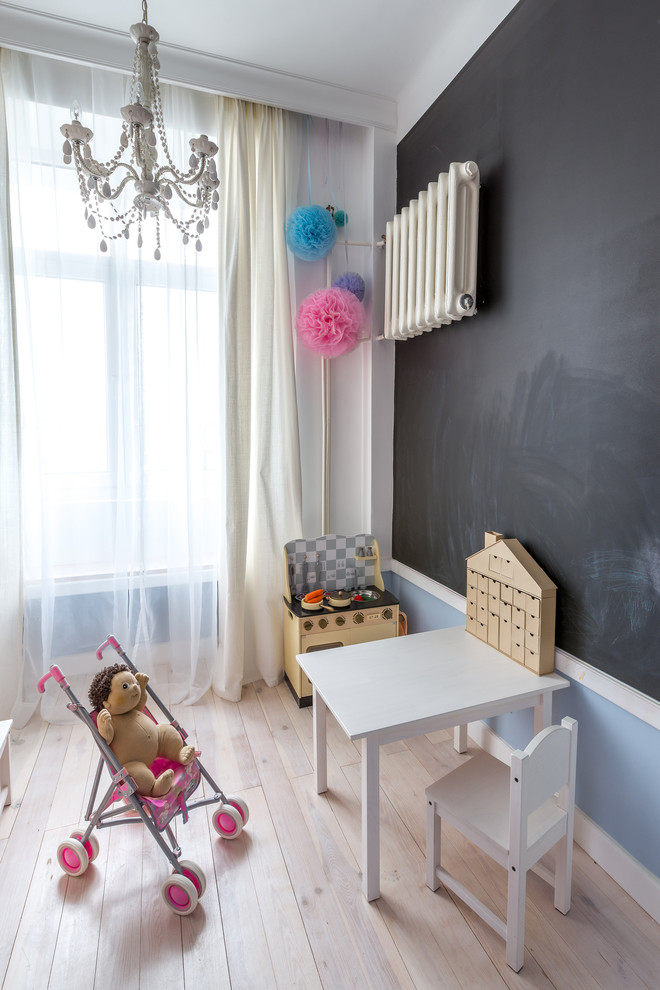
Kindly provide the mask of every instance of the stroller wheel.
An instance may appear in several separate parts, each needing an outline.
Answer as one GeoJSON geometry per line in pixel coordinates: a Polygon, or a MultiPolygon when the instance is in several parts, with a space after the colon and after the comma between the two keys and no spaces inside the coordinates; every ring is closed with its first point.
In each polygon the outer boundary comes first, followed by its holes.
{"type": "Polygon", "coordinates": [[[206,888],[206,878],[202,869],[192,861],[186,860],[180,860],[179,865],[183,871],[183,875],[192,881],[196,889],[198,898],[202,897],[206,888]]]}
{"type": "Polygon", "coordinates": [[[239,809],[232,804],[227,803],[220,805],[219,809],[213,814],[212,819],[213,827],[220,836],[226,839],[234,839],[238,837],[242,831],[244,822],[243,817],[239,809]]]}
{"type": "MultiPolygon", "coordinates": [[[[90,863],[94,861],[99,854],[100,850],[99,842],[94,832],[92,832],[84,846],[88,856],[90,863]]],[[[76,831],[71,834],[71,838],[82,842],[83,831],[76,831]]]]}
{"type": "Polygon", "coordinates": [[[189,914],[197,907],[198,895],[195,883],[189,877],[175,873],[165,879],[161,887],[161,893],[166,904],[174,913],[184,916],[189,914]]]}
{"type": "Polygon", "coordinates": [[[58,862],[62,870],[70,876],[81,876],[86,870],[90,861],[86,848],[75,835],[64,841],[58,846],[57,855],[58,862]]]}
{"type": "Polygon", "coordinates": [[[235,796],[227,796],[227,803],[238,809],[243,820],[243,826],[245,826],[249,819],[249,809],[247,804],[242,798],[235,796]]]}

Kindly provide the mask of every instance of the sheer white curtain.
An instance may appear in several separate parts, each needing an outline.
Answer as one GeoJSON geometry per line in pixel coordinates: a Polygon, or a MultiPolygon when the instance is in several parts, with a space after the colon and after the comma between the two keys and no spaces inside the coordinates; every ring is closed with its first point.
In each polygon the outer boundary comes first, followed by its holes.
{"type": "Polygon", "coordinates": [[[6,129],[2,93],[2,81],[0,77],[0,680],[2,687],[0,694],[0,719],[8,718],[18,690],[20,672],[22,615],[21,606],[19,456],[16,360],[16,336],[8,194],[6,129]]]}
{"type": "Polygon", "coordinates": [[[214,691],[232,701],[240,697],[241,684],[262,677],[271,685],[279,679],[282,665],[282,633],[283,547],[288,533],[302,534],[300,461],[287,253],[283,233],[287,214],[295,207],[301,146],[301,120],[280,110],[226,99],[220,103],[221,255],[220,293],[224,344],[224,389],[221,421],[224,444],[222,562],[218,587],[220,645],[213,678],[214,691]]]}
{"type": "MultiPolygon", "coordinates": [[[[261,673],[275,677],[275,669],[252,655],[250,640],[233,631],[248,625],[251,591],[237,588],[255,577],[250,546],[284,544],[295,522],[289,504],[282,524],[279,489],[283,466],[254,452],[259,407],[272,391],[271,381],[253,377],[254,336],[270,340],[274,355],[267,371],[274,380],[281,372],[278,345],[292,350],[272,321],[283,319],[290,335],[285,251],[272,223],[264,227],[231,202],[241,229],[220,235],[215,213],[201,253],[184,248],[176,231],[163,229],[163,261],[155,262],[148,237],[140,253],[133,239],[110,242],[109,256],[98,251],[99,233],[86,228],[73,167],[62,165],[60,127],[75,96],[83,106],[83,122],[93,130],[96,157],[111,157],[119,139],[118,108],[127,101],[127,80],[118,74],[5,51],[2,58],[8,140],[21,409],[24,614],[23,686],[16,712],[28,713],[34,703],[36,682],[52,661],[60,664],[82,699],[96,663],[95,648],[112,631],[140,669],[174,684],[171,701],[195,702],[212,684],[235,698],[242,682],[261,673]],[[238,244],[228,277],[217,241],[238,244]],[[218,293],[220,272],[230,292],[235,314],[218,293]],[[250,493],[263,486],[267,524],[261,522],[262,503],[250,493]],[[242,596],[230,618],[224,595],[242,596]],[[247,315],[243,311],[244,286],[250,286],[247,315]],[[246,491],[241,486],[246,469],[252,480],[246,491]],[[250,367],[244,364],[246,336],[250,367]],[[251,394],[246,414],[242,399],[251,394]]],[[[223,142],[224,102],[212,95],[163,86],[168,139],[175,161],[188,162],[187,138],[205,132],[223,142]]],[[[263,209],[275,195],[283,198],[276,211],[285,211],[283,177],[249,203],[249,211],[263,209]]],[[[49,691],[41,712],[49,719],[69,718],[61,691],[49,691]]],[[[295,439],[283,449],[297,475],[298,452],[295,439]]],[[[248,120],[247,107],[228,100],[238,119],[248,120]]],[[[286,151],[264,145],[260,155],[280,158],[286,151]]],[[[281,639],[279,615],[269,639],[281,639]]],[[[262,609],[264,624],[276,618],[262,609]]]]}

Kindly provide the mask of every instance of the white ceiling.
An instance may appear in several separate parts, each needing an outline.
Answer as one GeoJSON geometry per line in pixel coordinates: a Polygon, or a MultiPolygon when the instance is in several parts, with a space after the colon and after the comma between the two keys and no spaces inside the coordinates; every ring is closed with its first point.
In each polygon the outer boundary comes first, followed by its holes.
{"type": "MultiPolygon", "coordinates": [[[[225,0],[150,0],[147,20],[159,31],[163,74],[167,79],[166,46],[263,69],[313,84],[320,83],[400,103],[417,77],[427,75],[431,103],[513,6],[514,0],[335,0],[331,3],[318,0],[246,0],[230,3],[225,0]]],[[[131,24],[142,19],[142,0],[119,0],[82,4],[77,0],[0,0],[0,43],[12,43],[12,37],[3,37],[2,21],[16,13],[27,14],[56,36],[64,30],[99,29],[109,46],[116,51],[121,36],[126,38],[127,61],[131,59],[133,46],[127,32],[131,24]]]]}
{"type": "MultiPolygon", "coordinates": [[[[396,98],[419,59],[469,0],[336,0],[322,3],[317,0],[239,0],[231,3],[221,0],[150,0],[147,20],[158,30],[162,42],[305,77],[396,98]]],[[[14,5],[127,33],[131,24],[142,19],[141,0],[115,0],[111,3],[82,3],[78,0],[13,0],[14,5]]]]}

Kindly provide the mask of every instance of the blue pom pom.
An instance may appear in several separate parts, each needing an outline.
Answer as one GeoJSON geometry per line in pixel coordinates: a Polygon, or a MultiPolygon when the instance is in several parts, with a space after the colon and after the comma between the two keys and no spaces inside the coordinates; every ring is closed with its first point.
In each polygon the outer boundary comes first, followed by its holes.
{"type": "Polygon", "coordinates": [[[354,272],[347,272],[339,276],[333,283],[333,287],[346,289],[355,295],[361,303],[365,294],[365,282],[359,274],[354,272]]]}
{"type": "Polygon", "coordinates": [[[334,214],[334,219],[335,225],[339,228],[344,227],[348,222],[348,214],[343,210],[336,210],[334,214]]]}
{"type": "Polygon", "coordinates": [[[295,256],[308,261],[318,260],[326,256],[332,249],[336,241],[337,235],[336,227],[332,217],[328,211],[317,205],[296,208],[286,221],[286,244],[295,256]]]}

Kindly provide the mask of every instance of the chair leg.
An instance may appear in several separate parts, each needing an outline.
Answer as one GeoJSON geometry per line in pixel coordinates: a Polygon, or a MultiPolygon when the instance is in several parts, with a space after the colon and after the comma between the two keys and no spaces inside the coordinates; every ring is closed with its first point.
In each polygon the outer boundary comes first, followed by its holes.
{"type": "Polygon", "coordinates": [[[440,866],[441,858],[441,819],[435,814],[435,804],[431,801],[427,801],[426,855],[426,884],[431,890],[435,890],[441,885],[436,873],[436,867],[440,866]]]}
{"type": "Polygon", "coordinates": [[[554,893],[554,907],[565,915],[569,911],[571,903],[572,846],[569,844],[567,836],[563,836],[555,848],[555,870],[554,893]]]}
{"type": "Polygon", "coordinates": [[[525,917],[526,887],[526,871],[521,869],[514,869],[510,864],[508,882],[506,945],[506,962],[516,973],[521,969],[524,961],[524,939],[525,917]]]}

